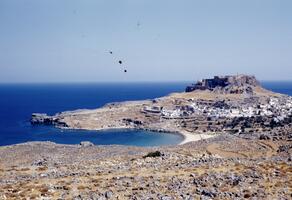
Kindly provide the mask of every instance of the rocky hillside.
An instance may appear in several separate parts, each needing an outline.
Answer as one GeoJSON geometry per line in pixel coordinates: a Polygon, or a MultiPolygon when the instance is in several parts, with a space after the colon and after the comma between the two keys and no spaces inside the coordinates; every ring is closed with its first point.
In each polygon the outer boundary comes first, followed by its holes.
{"type": "Polygon", "coordinates": [[[210,79],[204,79],[186,88],[186,92],[191,92],[197,90],[208,90],[213,91],[218,93],[233,94],[239,94],[246,93],[250,94],[253,93],[253,89],[256,87],[260,87],[259,83],[254,76],[242,75],[236,75],[234,76],[215,76],[214,78],[210,79]]]}

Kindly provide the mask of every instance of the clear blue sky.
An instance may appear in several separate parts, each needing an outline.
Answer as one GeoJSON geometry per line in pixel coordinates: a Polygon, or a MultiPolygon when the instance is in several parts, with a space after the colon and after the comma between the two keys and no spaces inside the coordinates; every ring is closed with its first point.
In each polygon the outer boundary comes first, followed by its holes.
{"type": "Polygon", "coordinates": [[[256,75],[260,80],[292,80],[292,0],[160,0],[0,0],[0,82],[73,82],[126,81],[188,81],[217,75],[244,73],[256,75]],[[117,63],[119,59],[123,60],[129,73],[123,73],[123,68],[117,63]],[[108,54],[109,49],[113,51],[113,55],[108,54]]]}

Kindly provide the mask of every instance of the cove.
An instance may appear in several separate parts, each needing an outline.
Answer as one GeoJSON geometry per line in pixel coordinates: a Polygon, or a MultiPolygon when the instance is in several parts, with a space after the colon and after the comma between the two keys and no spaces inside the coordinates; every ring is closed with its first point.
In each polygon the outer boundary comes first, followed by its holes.
{"type": "Polygon", "coordinates": [[[8,137],[0,141],[0,145],[9,145],[17,143],[29,142],[34,141],[49,141],[54,142],[60,144],[80,144],[81,141],[89,141],[97,145],[120,145],[143,146],[155,146],[174,145],[178,144],[183,141],[184,137],[178,134],[156,132],[140,130],[130,130],[124,129],[96,131],[78,130],[65,130],[52,127],[48,126],[33,126],[34,131],[29,132],[21,137],[15,138],[10,138],[8,137]]]}

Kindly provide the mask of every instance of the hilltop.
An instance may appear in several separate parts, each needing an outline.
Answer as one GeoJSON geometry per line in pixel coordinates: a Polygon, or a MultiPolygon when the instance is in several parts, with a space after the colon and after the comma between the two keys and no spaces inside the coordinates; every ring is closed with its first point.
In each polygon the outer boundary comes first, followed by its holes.
{"type": "Polygon", "coordinates": [[[192,85],[186,88],[186,92],[191,92],[197,90],[208,90],[221,93],[230,94],[240,94],[245,93],[250,94],[254,92],[253,89],[256,87],[260,87],[260,83],[258,82],[254,76],[242,75],[238,75],[234,76],[214,76],[214,78],[210,79],[203,79],[192,85]]]}

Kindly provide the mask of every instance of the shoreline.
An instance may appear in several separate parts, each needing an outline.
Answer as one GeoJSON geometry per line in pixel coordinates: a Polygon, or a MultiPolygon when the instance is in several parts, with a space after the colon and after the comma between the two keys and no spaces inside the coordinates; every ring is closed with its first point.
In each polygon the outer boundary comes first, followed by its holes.
{"type": "MultiPolygon", "coordinates": [[[[94,131],[101,131],[120,130],[126,130],[124,131],[131,130],[136,130],[149,131],[158,133],[171,134],[175,134],[179,135],[183,137],[183,140],[177,144],[175,145],[182,145],[190,142],[194,142],[211,138],[218,136],[218,134],[211,134],[203,133],[191,134],[190,132],[181,130],[174,131],[161,129],[156,129],[142,128],[124,127],[112,127],[108,128],[90,129],[81,129],[71,128],[57,127],[57,128],[65,130],[75,130],[94,131]]],[[[127,146],[129,145],[124,145],[127,146]]]]}
{"type": "MultiPolygon", "coordinates": [[[[74,128],[54,127],[61,130],[69,130],[76,131],[80,130],[85,131],[96,131],[98,135],[99,130],[100,131],[111,131],[111,130],[115,131],[119,130],[128,131],[134,130],[141,131],[146,131],[163,134],[174,134],[178,135],[182,137],[182,141],[178,142],[177,144],[173,144],[173,146],[178,146],[183,145],[190,142],[194,142],[207,139],[218,136],[218,134],[201,134],[203,133],[191,134],[190,132],[179,130],[181,131],[175,131],[159,130],[143,128],[122,127],[118,127],[114,128],[114,127],[109,128],[97,129],[78,129],[74,128]]],[[[24,142],[6,145],[0,146],[0,148],[3,147],[19,145],[28,143],[33,142],[50,142],[55,143],[61,145],[78,145],[78,143],[74,144],[66,144],[58,143],[51,141],[26,141],[28,142],[24,142]]],[[[159,145],[153,147],[159,147],[171,145],[169,144],[167,145],[159,145]]],[[[99,144],[95,144],[95,146],[103,146],[105,145],[99,144]]],[[[133,146],[131,145],[121,145],[126,147],[129,146],[133,146]]],[[[145,146],[148,147],[152,147],[154,146],[145,146]]],[[[111,144],[109,145],[113,145],[115,144],[111,144]]]]}
{"type": "Polygon", "coordinates": [[[209,134],[201,134],[199,133],[195,135],[193,134],[188,133],[190,132],[184,131],[180,131],[182,132],[178,132],[178,134],[181,134],[184,138],[182,142],[177,145],[181,145],[191,142],[193,142],[207,139],[218,136],[214,134],[213,135],[209,134]]]}
{"type": "MultiPolygon", "coordinates": [[[[200,89],[189,92],[175,93],[162,97],[151,100],[130,101],[115,103],[107,103],[103,107],[94,109],[81,109],[70,111],[59,112],[51,116],[45,113],[32,113],[31,124],[35,124],[52,125],[58,128],[63,129],[99,131],[118,129],[133,129],[163,133],[171,133],[178,134],[183,137],[182,140],[175,140],[177,146],[191,142],[203,140],[214,137],[223,133],[241,133],[241,132],[261,134],[263,129],[277,134],[273,127],[283,127],[286,125],[290,128],[289,121],[289,117],[291,113],[292,97],[282,95],[278,95],[261,87],[253,76],[239,76],[228,76],[227,79],[230,80],[228,87],[215,87],[214,91],[207,88],[200,89]],[[277,122],[273,121],[276,117],[277,122]]],[[[213,79],[217,85],[218,77],[213,79]]],[[[286,128],[281,128],[281,131],[286,132],[286,128]]],[[[198,87],[202,83],[198,82],[198,87]]]]}

